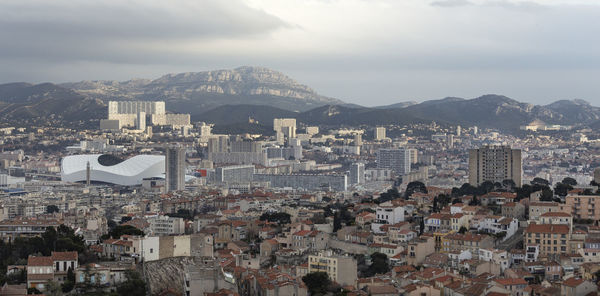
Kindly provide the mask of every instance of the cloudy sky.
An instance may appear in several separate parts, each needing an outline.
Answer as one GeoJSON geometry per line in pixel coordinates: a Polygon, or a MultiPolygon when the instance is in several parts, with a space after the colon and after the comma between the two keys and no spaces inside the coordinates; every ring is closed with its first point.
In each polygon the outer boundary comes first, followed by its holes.
{"type": "Polygon", "coordinates": [[[368,106],[411,100],[419,101],[454,96],[470,98],[489,93],[503,94],[521,101],[544,104],[559,99],[584,99],[600,106],[600,1],[594,0],[222,0],[101,0],[2,0],[0,4],[0,82],[58,82],[107,79],[154,78],[170,73],[232,68],[243,65],[266,66],[283,72],[325,95],[368,106]]]}

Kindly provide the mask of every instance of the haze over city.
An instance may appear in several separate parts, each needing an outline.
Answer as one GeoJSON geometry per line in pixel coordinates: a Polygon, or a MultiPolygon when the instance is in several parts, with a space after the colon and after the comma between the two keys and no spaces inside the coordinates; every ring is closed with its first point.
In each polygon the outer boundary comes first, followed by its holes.
{"type": "Polygon", "coordinates": [[[159,78],[162,74],[234,68],[242,65],[268,67],[282,72],[313,88],[320,94],[365,106],[383,105],[411,100],[420,101],[450,96],[472,98],[488,93],[501,94],[525,102],[544,104],[561,99],[584,99],[596,105],[600,104],[598,83],[600,52],[596,36],[600,27],[600,6],[596,1],[554,0],[513,1],[509,0],[411,0],[281,1],[277,0],[187,1],[61,1],[11,0],[0,3],[0,38],[5,41],[0,51],[0,82],[70,82],[84,80],[127,80],[133,78],[159,78]]]}

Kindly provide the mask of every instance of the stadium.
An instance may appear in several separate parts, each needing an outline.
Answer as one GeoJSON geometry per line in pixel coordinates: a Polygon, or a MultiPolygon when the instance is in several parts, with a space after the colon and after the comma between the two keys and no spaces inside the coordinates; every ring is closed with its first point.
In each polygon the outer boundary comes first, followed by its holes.
{"type": "Polygon", "coordinates": [[[65,157],[62,161],[61,166],[61,180],[67,182],[86,182],[87,170],[88,162],[90,169],[90,181],[96,183],[103,183],[129,186],[140,185],[144,178],[160,177],[164,179],[165,167],[165,157],[161,155],[138,155],[125,160],[119,158],[115,156],[106,154],[90,154],[88,155],[73,155],[65,157]]]}

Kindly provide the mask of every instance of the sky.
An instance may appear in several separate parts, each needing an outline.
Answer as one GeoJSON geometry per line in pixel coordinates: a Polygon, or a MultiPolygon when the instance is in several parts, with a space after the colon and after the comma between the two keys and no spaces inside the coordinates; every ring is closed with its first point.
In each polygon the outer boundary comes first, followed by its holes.
{"type": "Polygon", "coordinates": [[[127,80],[133,78],[157,78],[165,74],[234,68],[240,66],[264,66],[282,72],[323,95],[366,106],[382,105],[412,100],[421,101],[449,96],[471,98],[490,93],[505,95],[520,101],[543,104],[562,99],[583,99],[600,106],[600,1],[594,0],[230,0],[100,0],[2,0],[0,6],[0,82],[62,82],[88,80],[127,80]]]}

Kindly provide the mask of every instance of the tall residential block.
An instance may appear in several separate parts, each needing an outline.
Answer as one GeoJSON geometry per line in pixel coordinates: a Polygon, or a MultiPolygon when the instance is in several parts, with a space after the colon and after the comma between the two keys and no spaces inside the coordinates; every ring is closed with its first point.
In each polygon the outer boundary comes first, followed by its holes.
{"type": "Polygon", "coordinates": [[[185,148],[178,146],[169,146],[166,150],[165,175],[166,173],[166,190],[167,192],[179,190],[183,190],[185,187],[185,148]]]}
{"type": "Polygon", "coordinates": [[[377,140],[384,140],[386,137],[386,128],[384,127],[376,127],[375,130],[375,135],[374,139],[377,140]]]}
{"type": "Polygon", "coordinates": [[[509,146],[493,145],[489,145],[476,149],[469,149],[469,183],[474,186],[477,186],[485,181],[498,182],[509,179],[513,180],[518,187],[522,187],[522,158],[520,149],[513,149],[509,146]]]}
{"type": "Polygon", "coordinates": [[[379,149],[377,155],[377,167],[381,169],[390,169],[394,171],[397,175],[404,175],[410,173],[411,163],[410,164],[411,159],[409,150],[404,148],[397,149],[379,149]]]}
{"type": "Polygon", "coordinates": [[[290,139],[292,138],[296,138],[296,118],[275,118],[273,121],[273,127],[276,134],[276,139],[278,143],[283,144],[286,138],[290,139]]]}
{"type": "Polygon", "coordinates": [[[365,167],[364,163],[353,163],[350,168],[349,181],[350,184],[364,184],[365,182],[365,167]]]}

